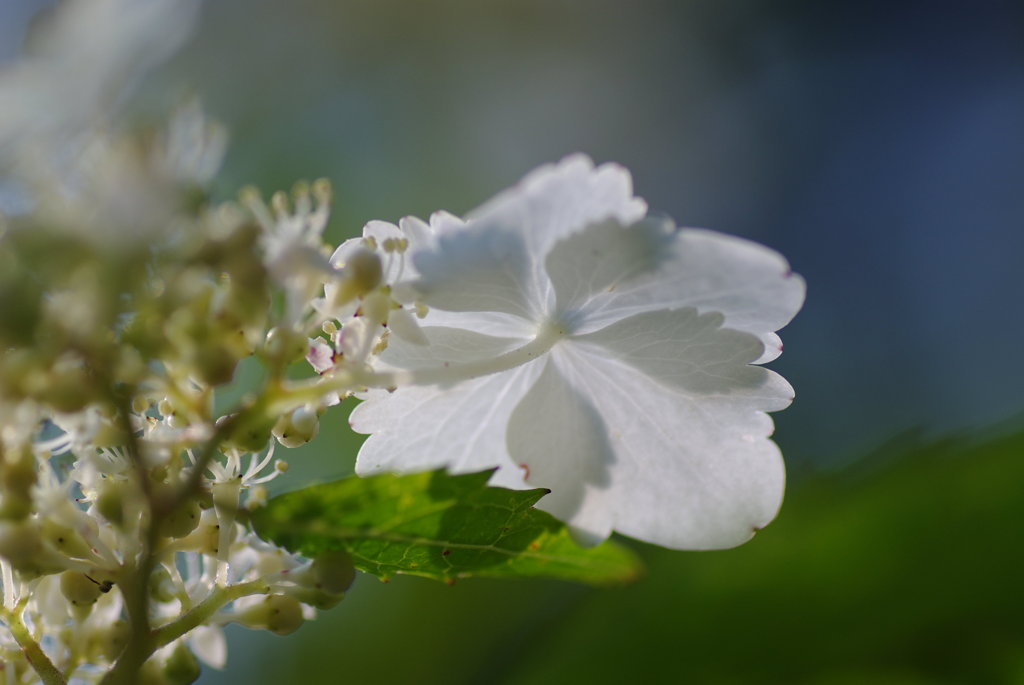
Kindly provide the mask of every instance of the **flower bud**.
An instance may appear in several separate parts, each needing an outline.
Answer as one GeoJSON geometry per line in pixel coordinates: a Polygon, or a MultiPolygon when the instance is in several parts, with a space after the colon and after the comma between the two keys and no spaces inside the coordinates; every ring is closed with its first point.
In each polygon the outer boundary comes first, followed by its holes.
{"type": "Polygon", "coordinates": [[[183,642],[178,642],[163,667],[163,674],[170,685],[188,685],[196,681],[201,673],[201,667],[192,651],[183,642]]]}
{"type": "Polygon", "coordinates": [[[342,550],[329,550],[321,554],[314,559],[309,569],[315,587],[323,589],[331,593],[342,593],[350,588],[355,579],[356,572],[352,558],[348,553],[342,550]]]}
{"type": "Polygon", "coordinates": [[[182,538],[194,531],[199,524],[202,510],[198,501],[191,498],[181,503],[162,520],[160,530],[163,535],[173,538],[182,538]]]}
{"type": "Polygon", "coordinates": [[[289,596],[276,594],[267,596],[264,600],[243,610],[236,616],[236,620],[241,624],[251,628],[263,628],[280,635],[287,635],[298,629],[304,621],[301,605],[299,601],[289,596]]]}
{"type": "Polygon", "coordinates": [[[191,359],[193,372],[198,380],[209,386],[218,386],[227,384],[232,380],[239,358],[223,345],[211,343],[197,349],[191,359]]]}
{"type": "Polygon", "coordinates": [[[274,426],[273,434],[282,445],[289,448],[298,447],[307,443],[317,436],[319,429],[319,418],[315,409],[307,406],[299,408],[281,417],[274,426]]]}
{"type": "Polygon", "coordinates": [[[304,335],[283,327],[275,327],[268,332],[264,344],[264,354],[269,358],[287,364],[302,358],[307,353],[308,341],[304,335]]]}
{"type": "Polygon", "coordinates": [[[344,599],[344,593],[330,593],[320,589],[300,586],[283,587],[281,591],[301,602],[317,609],[326,611],[333,608],[344,599]]]}
{"type": "Polygon", "coordinates": [[[40,527],[34,519],[26,519],[21,521],[0,521],[0,556],[6,558],[13,568],[19,572],[26,579],[61,572],[67,568],[67,559],[60,554],[46,547],[43,543],[40,527]]]}
{"type": "Polygon", "coordinates": [[[96,581],[78,571],[66,571],[60,575],[60,591],[69,603],[76,607],[90,607],[98,600],[102,593],[102,586],[96,581]]]}
{"type": "Polygon", "coordinates": [[[244,452],[258,452],[264,449],[271,437],[272,430],[276,421],[276,417],[269,417],[263,414],[247,414],[241,417],[233,427],[225,442],[230,446],[244,452]]]}
{"type": "Polygon", "coordinates": [[[357,297],[365,295],[373,290],[381,283],[383,276],[383,268],[379,257],[375,252],[365,249],[357,249],[347,258],[342,268],[343,280],[343,285],[341,289],[352,297],[357,297]]]}
{"type": "MultiPolygon", "coordinates": [[[[70,558],[87,559],[92,558],[93,554],[91,545],[80,532],[73,527],[65,525],[51,517],[47,517],[42,520],[41,530],[42,538],[50,544],[53,549],[70,558]]],[[[95,524],[88,516],[83,514],[82,521],[95,524]]]]}
{"type": "Polygon", "coordinates": [[[42,552],[42,542],[39,535],[38,526],[30,520],[22,521],[0,521],[0,555],[8,560],[13,566],[18,567],[21,563],[30,561],[42,552]]]}
{"type": "Polygon", "coordinates": [[[202,512],[199,524],[192,533],[178,541],[179,548],[198,552],[203,554],[216,555],[219,549],[220,537],[220,525],[217,515],[213,509],[207,509],[202,512]]]}
{"type": "Polygon", "coordinates": [[[31,494],[31,488],[35,485],[37,477],[36,461],[28,447],[23,449],[6,451],[3,455],[2,468],[0,476],[0,518],[23,519],[31,513],[33,504],[31,494]]]}
{"type": "Polygon", "coordinates": [[[115,526],[120,527],[124,522],[124,491],[127,486],[125,481],[111,478],[107,478],[102,481],[95,502],[96,509],[108,522],[115,526]]]}
{"type": "Polygon", "coordinates": [[[172,601],[177,598],[176,588],[170,574],[164,566],[160,565],[155,568],[151,576],[149,585],[150,597],[158,602],[164,603],[172,601]]]}

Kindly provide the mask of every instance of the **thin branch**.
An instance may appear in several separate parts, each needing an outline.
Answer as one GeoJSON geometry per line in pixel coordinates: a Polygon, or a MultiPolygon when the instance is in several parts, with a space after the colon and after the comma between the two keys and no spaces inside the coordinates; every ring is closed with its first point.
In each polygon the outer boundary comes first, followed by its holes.
{"type": "Polygon", "coordinates": [[[236,585],[216,588],[209,596],[190,610],[175,620],[153,631],[153,637],[156,648],[162,647],[204,623],[217,611],[230,602],[245,596],[255,594],[266,594],[271,587],[263,580],[254,580],[236,585]]]}
{"type": "Polygon", "coordinates": [[[38,643],[33,637],[22,619],[23,601],[15,609],[3,612],[8,628],[23,651],[27,659],[45,685],[67,685],[66,678],[47,656],[38,643]]]}

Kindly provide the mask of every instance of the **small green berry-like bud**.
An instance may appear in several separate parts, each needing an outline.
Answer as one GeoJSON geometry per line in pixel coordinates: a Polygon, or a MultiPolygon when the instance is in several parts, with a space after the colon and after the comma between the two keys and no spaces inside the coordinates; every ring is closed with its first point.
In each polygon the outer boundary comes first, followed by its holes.
{"type": "Polygon", "coordinates": [[[124,491],[127,486],[125,481],[108,478],[101,484],[95,503],[97,511],[109,522],[115,526],[120,527],[124,521],[124,491]]]}
{"type": "Polygon", "coordinates": [[[159,602],[169,602],[173,600],[177,597],[175,586],[170,574],[164,566],[158,566],[154,571],[150,579],[150,596],[155,600],[159,602]]]}
{"type": "MultiPolygon", "coordinates": [[[[45,518],[42,522],[41,531],[43,539],[49,542],[51,546],[62,554],[72,558],[87,559],[92,556],[91,544],[75,528],[64,525],[50,518],[45,518]]],[[[82,520],[92,522],[87,516],[83,515],[82,520]]]]}
{"type": "Polygon", "coordinates": [[[193,368],[197,378],[209,386],[217,386],[229,383],[233,378],[238,359],[232,352],[223,345],[207,344],[196,351],[192,358],[193,368]]]}
{"type": "Polygon", "coordinates": [[[21,450],[12,450],[4,453],[0,474],[0,518],[22,519],[28,516],[32,510],[31,488],[36,482],[37,476],[36,463],[30,449],[26,448],[21,450]]]}
{"type": "Polygon", "coordinates": [[[331,593],[341,593],[349,589],[355,580],[356,572],[352,558],[347,552],[340,550],[332,550],[323,553],[315,558],[310,569],[316,587],[321,588],[331,593]]]}
{"type": "Polygon", "coordinates": [[[60,575],[60,590],[69,603],[77,607],[90,606],[96,602],[102,593],[102,587],[100,583],[81,573],[74,571],[66,571],[60,575]]]}
{"type": "Polygon", "coordinates": [[[195,656],[184,643],[179,642],[176,646],[164,665],[163,672],[169,685],[189,685],[197,680],[201,673],[201,668],[195,656]]]}
{"type": "Polygon", "coordinates": [[[286,364],[303,358],[307,351],[308,341],[304,335],[283,327],[275,327],[268,332],[264,344],[264,353],[268,358],[276,360],[286,364]]]}
{"type": "Polygon", "coordinates": [[[193,498],[183,502],[162,521],[161,533],[171,538],[182,538],[194,531],[199,524],[202,511],[198,501],[193,498]]]}
{"type": "Polygon", "coordinates": [[[316,410],[308,407],[301,407],[281,417],[274,426],[273,434],[283,446],[291,448],[298,447],[307,443],[317,436],[319,429],[319,418],[316,410]]]}
{"type": "Polygon", "coordinates": [[[29,562],[42,551],[42,544],[38,527],[31,521],[0,521],[0,555],[10,561],[13,566],[17,567],[25,562],[29,562]]]}
{"type": "Polygon", "coordinates": [[[0,555],[8,560],[13,568],[19,572],[25,580],[44,575],[61,572],[67,568],[66,559],[62,554],[46,548],[43,543],[40,527],[32,518],[19,521],[0,521],[0,555]]]}
{"type": "Polygon", "coordinates": [[[268,606],[269,614],[266,625],[267,629],[279,635],[287,635],[298,629],[304,621],[302,613],[302,608],[299,602],[293,598],[282,595],[271,595],[265,600],[268,606]]]}
{"type": "Polygon", "coordinates": [[[304,621],[300,602],[292,597],[284,595],[269,595],[263,601],[244,610],[236,618],[237,622],[252,628],[264,628],[280,635],[287,635],[298,629],[304,621]]]}
{"type": "Polygon", "coordinates": [[[244,416],[232,429],[226,441],[229,445],[243,452],[258,452],[264,449],[271,437],[271,433],[276,419],[261,414],[244,416]]]}
{"type": "Polygon", "coordinates": [[[330,593],[320,589],[298,586],[294,586],[281,590],[285,593],[301,602],[317,609],[326,611],[332,609],[344,599],[344,593],[330,593]]]}

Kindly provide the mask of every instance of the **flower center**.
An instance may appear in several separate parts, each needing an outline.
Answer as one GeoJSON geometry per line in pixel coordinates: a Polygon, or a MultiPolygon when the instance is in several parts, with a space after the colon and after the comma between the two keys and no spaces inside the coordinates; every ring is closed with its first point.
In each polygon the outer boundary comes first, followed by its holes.
{"type": "Polygon", "coordinates": [[[379,388],[394,388],[404,385],[421,385],[452,384],[509,370],[536,360],[550,350],[561,340],[569,335],[570,327],[564,322],[551,318],[540,325],[534,338],[521,346],[492,358],[463,363],[417,369],[392,371],[372,371],[368,369],[352,368],[346,370],[353,375],[346,378],[345,382],[379,388]]]}

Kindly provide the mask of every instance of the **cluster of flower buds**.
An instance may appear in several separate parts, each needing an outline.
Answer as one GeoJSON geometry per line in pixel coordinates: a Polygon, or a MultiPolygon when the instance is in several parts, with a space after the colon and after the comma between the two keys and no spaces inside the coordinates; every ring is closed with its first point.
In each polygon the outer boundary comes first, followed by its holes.
{"type": "Polygon", "coordinates": [[[126,682],[187,683],[199,676],[199,661],[221,668],[227,656],[222,626],[232,622],[281,634],[291,633],[316,611],[337,605],[355,577],[352,561],[341,551],[305,560],[258,539],[248,522],[248,512],[268,501],[267,483],[287,470],[279,449],[301,446],[316,437],[322,412],[358,386],[291,380],[295,365],[324,343],[323,330],[363,365],[383,343],[393,304],[380,256],[368,248],[339,264],[322,238],[332,196],[328,182],[299,183],[291,194],[277,193],[266,204],[255,190],[244,190],[238,202],[212,203],[203,190],[223,148],[223,133],[191,102],[176,111],[163,134],[93,126],[79,132],[85,146],[59,161],[19,151],[12,166],[25,206],[0,219],[0,683],[126,682]],[[263,382],[233,407],[219,407],[243,359],[257,359],[263,382]]]}

